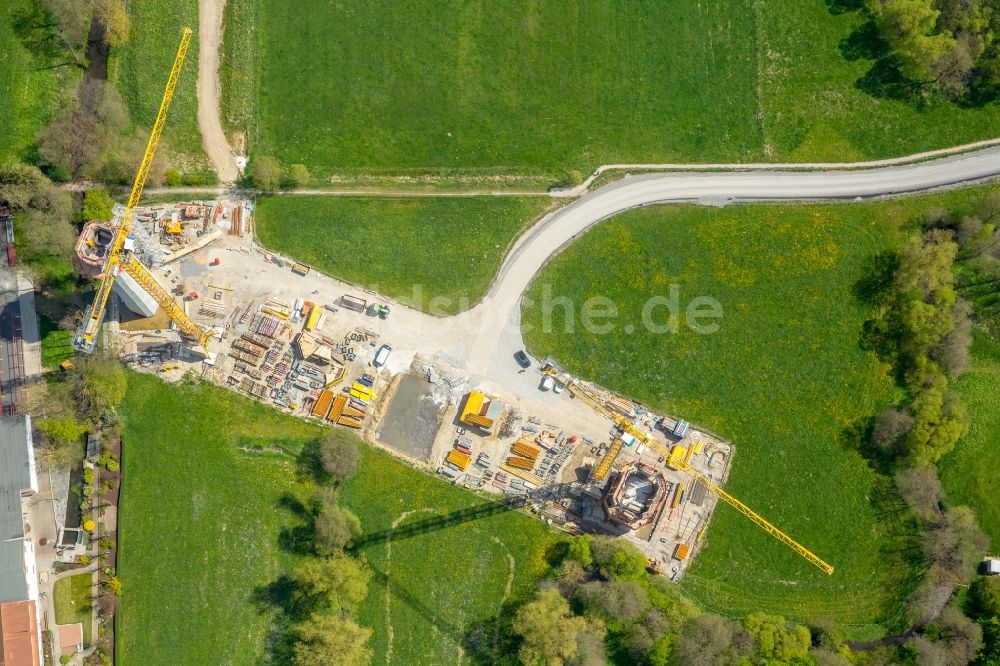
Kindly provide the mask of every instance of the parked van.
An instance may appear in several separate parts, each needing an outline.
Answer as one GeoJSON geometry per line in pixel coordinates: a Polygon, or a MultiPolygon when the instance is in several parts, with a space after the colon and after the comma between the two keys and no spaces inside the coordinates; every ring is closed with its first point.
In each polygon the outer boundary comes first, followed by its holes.
{"type": "Polygon", "coordinates": [[[385,344],[378,350],[372,363],[375,368],[381,367],[385,364],[392,349],[390,345],[385,344]]]}

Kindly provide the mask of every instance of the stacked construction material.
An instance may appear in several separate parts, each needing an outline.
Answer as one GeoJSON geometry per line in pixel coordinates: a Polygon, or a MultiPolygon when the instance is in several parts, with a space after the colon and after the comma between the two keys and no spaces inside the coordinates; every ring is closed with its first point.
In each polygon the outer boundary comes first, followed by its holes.
{"type": "Polygon", "coordinates": [[[221,319],[225,318],[227,311],[225,306],[221,301],[209,300],[202,300],[200,304],[198,314],[207,317],[217,319],[221,319]]]}
{"type": "Polygon", "coordinates": [[[244,351],[258,358],[262,358],[268,347],[259,344],[248,339],[244,336],[233,343],[233,348],[244,351]]]}
{"type": "Polygon", "coordinates": [[[261,307],[261,312],[275,317],[282,320],[287,319],[292,315],[292,307],[287,303],[271,297],[269,297],[261,307]]]}
{"type": "Polygon", "coordinates": [[[327,390],[323,390],[320,394],[313,407],[312,411],[312,415],[319,418],[326,418],[331,408],[334,401],[334,395],[332,391],[327,390]]]}
{"type": "Polygon", "coordinates": [[[511,448],[511,454],[505,462],[512,467],[523,470],[532,470],[534,467],[540,454],[540,448],[533,443],[530,439],[522,437],[513,444],[511,448]]]}
{"type": "Polygon", "coordinates": [[[231,357],[248,365],[255,366],[260,363],[260,357],[239,349],[233,349],[229,351],[231,357]]]}
{"type": "Polygon", "coordinates": [[[339,394],[334,398],[332,406],[326,418],[332,422],[336,422],[338,418],[342,415],[344,409],[348,401],[347,395],[339,394]]]}
{"type": "Polygon", "coordinates": [[[535,460],[512,455],[508,457],[506,464],[512,467],[528,471],[532,470],[535,464],[535,460]]]}
{"type": "Polygon", "coordinates": [[[471,461],[471,456],[455,449],[452,449],[446,457],[446,462],[458,470],[463,471],[467,468],[471,461]]]}

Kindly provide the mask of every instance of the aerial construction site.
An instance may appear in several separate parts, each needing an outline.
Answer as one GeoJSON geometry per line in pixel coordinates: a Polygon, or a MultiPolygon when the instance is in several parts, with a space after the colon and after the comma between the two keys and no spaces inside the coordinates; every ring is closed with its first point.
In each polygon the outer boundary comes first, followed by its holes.
{"type": "MultiPolygon", "coordinates": [[[[723,485],[733,460],[733,445],[680,419],[654,414],[639,404],[571,376],[551,361],[530,364],[513,388],[462,367],[461,361],[419,349],[405,322],[409,310],[358,288],[347,291],[332,279],[261,249],[253,239],[253,205],[247,200],[227,199],[137,206],[133,223],[134,257],[176,305],[169,313],[137,281],[117,279],[103,331],[126,364],[176,381],[189,372],[292,414],[357,431],[363,438],[452,482],[520,504],[551,524],[570,531],[621,535],[642,548],[656,568],[677,577],[701,542],[717,499],[706,482],[723,485]]],[[[78,263],[99,266],[125,211],[119,206],[117,219],[87,224],[78,244],[78,263]]],[[[514,357],[503,361],[517,368],[514,357]]]]}
{"type": "Polygon", "coordinates": [[[734,461],[734,445],[676,416],[655,413],[646,406],[570,375],[551,359],[532,361],[523,349],[516,316],[486,303],[455,317],[436,318],[354,285],[344,284],[260,247],[255,241],[253,202],[239,197],[139,206],[139,201],[191,35],[185,32],[144,158],[127,204],[116,206],[111,220],[89,221],[77,242],[76,264],[81,273],[100,282],[73,342],[79,352],[91,353],[102,339],[129,365],[176,381],[190,373],[300,417],[356,431],[361,437],[448,481],[524,509],[567,532],[611,534],[631,541],[646,554],[652,570],[678,579],[703,542],[713,510],[720,499],[828,574],[834,569],[723,489],[734,461]]]}

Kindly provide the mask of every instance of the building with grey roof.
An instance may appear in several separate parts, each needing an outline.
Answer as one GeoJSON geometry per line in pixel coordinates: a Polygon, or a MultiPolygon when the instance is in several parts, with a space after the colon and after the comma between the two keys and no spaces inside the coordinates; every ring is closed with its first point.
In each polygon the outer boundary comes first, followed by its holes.
{"type": "Polygon", "coordinates": [[[0,603],[38,599],[37,576],[33,543],[26,536],[23,500],[37,492],[38,485],[32,446],[30,415],[0,417],[0,603]]]}

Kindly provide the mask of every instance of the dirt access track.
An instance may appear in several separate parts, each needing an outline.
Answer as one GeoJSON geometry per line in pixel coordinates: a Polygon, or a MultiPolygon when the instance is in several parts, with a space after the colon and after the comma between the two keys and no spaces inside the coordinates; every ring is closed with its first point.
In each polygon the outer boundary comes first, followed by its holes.
{"type": "Polygon", "coordinates": [[[239,175],[233,151],[228,142],[221,124],[220,107],[219,53],[223,31],[222,29],[225,0],[199,0],[199,56],[197,86],[197,111],[199,128],[203,139],[203,146],[222,183],[233,183],[239,175]]]}

